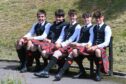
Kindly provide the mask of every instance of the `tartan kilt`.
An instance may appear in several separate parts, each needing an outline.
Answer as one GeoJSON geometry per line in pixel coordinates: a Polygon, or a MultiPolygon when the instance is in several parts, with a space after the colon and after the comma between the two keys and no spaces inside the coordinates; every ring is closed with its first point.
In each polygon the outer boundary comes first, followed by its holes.
{"type": "Polygon", "coordinates": [[[80,55],[89,55],[89,51],[88,53],[86,47],[80,46],[78,46],[74,49],[77,49],[80,55]]]}
{"type": "Polygon", "coordinates": [[[33,44],[37,46],[37,45],[41,45],[46,42],[43,41],[41,40],[35,40],[33,39],[31,40],[33,44]]]}
{"type": "Polygon", "coordinates": [[[102,48],[97,48],[101,50],[102,55],[101,58],[102,56],[102,61],[101,72],[106,73],[106,75],[109,71],[109,63],[108,56],[106,54],[106,49],[102,48]]]}
{"type": "Polygon", "coordinates": [[[42,42],[44,43],[40,45],[41,49],[46,51],[49,55],[52,55],[57,48],[56,48],[54,43],[52,43],[42,42]]]}
{"type": "Polygon", "coordinates": [[[66,46],[58,49],[63,53],[64,55],[65,53],[65,55],[70,53],[73,49],[73,48],[69,46],[66,46]]]}

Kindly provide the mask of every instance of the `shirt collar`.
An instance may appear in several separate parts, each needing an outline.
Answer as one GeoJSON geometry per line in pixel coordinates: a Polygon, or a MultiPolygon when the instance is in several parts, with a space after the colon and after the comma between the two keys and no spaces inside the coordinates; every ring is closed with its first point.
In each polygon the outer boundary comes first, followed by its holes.
{"type": "Polygon", "coordinates": [[[45,21],[41,23],[41,25],[42,27],[45,23],[45,21]]]}
{"type": "Polygon", "coordinates": [[[88,24],[84,26],[87,26],[87,28],[91,26],[93,24],[91,23],[88,24]]]}
{"type": "Polygon", "coordinates": [[[77,23],[77,21],[72,22],[74,23],[70,23],[73,25],[77,23]]]}
{"type": "Polygon", "coordinates": [[[100,27],[105,23],[103,22],[100,24],[98,24],[100,27]]]}

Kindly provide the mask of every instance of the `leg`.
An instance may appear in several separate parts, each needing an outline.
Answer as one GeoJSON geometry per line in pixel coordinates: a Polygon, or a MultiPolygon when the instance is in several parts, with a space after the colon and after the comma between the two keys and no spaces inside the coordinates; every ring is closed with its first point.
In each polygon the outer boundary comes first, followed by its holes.
{"type": "Polygon", "coordinates": [[[44,67],[43,65],[44,69],[46,67],[48,63],[49,55],[48,55],[46,50],[42,50],[41,45],[40,46],[39,44],[38,49],[43,59],[44,65],[43,63],[44,67]]]}
{"type": "Polygon", "coordinates": [[[35,59],[36,63],[35,70],[33,71],[39,71],[41,69],[40,56],[40,52],[37,50],[33,52],[32,55],[35,59]]]}
{"type": "Polygon", "coordinates": [[[27,62],[31,63],[31,66],[35,58],[36,64],[35,71],[39,70],[40,68],[40,52],[38,50],[38,46],[33,44],[30,40],[28,43],[28,45],[27,49],[31,51],[31,57],[30,55],[28,59],[32,59],[31,60],[27,62]]]}
{"type": "Polygon", "coordinates": [[[66,59],[66,57],[62,57],[58,59],[57,64],[58,64],[58,68],[57,72],[59,72],[61,68],[62,68],[65,63],[66,59]]]}
{"type": "Polygon", "coordinates": [[[19,40],[16,45],[16,49],[20,62],[20,71],[24,70],[25,68],[26,70],[26,47],[22,44],[24,43],[19,43],[19,40]]]}
{"type": "Polygon", "coordinates": [[[17,49],[16,49],[18,56],[18,57],[20,61],[20,68],[22,69],[24,67],[26,54],[25,51],[26,53],[26,49],[22,47],[23,48],[17,49]]]}
{"type": "Polygon", "coordinates": [[[95,79],[96,81],[100,81],[101,79],[101,72],[100,72],[102,61],[101,54],[101,50],[100,49],[96,49],[95,52],[95,56],[96,56],[95,60],[96,66],[96,75],[95,79]]]}
{"type": "Polygon", "coordinates": [[[73,52],[74,59],[77,64],[78,65],[80,70],[78,74],[73,77],[75,78],[79,78],[86,75],[86,72],[84,67],[83,66],[82,62],[84,58],[84,56],[83,55],[79,55],[79,53],[77,49],[74,49],[73,52]]]}
{"type": "Polygon", "coordinates": [[[56,79],[54,80],[59,81],[60,80],[65,72],[70,66],[72,64],[73,60],[72,52],[71,52],[68,57],[67,60],[66,59],[64,66],[63,64],[63,68],[61,68],[57,75],[55,77],[56,79]]]}
{"type": "Polygon", "coordinates": [[[61,55],[62,57],[62,55],[61,51],[58,50],[54,52],[53,57],[52,55],[48,64],[44,69],[45,70],[43,70],[39,72],[34,74],[35,76],[48,78],[49,76],[49,71],[53,66],[54,65],[56,64],[57,60],[61,55]]]}
{"type": "Polygon", "coordinates": [[[27,50],[26,52],[27,60],[27,64],[25,65],[29,66],[27,67],[32,66],[34,60],[33,53],[31,50],[27,50]]]}
{"type": "Polygon", "coordinates": [[[78,74],[73,77],[75,78],[79,78],[88,76],[87,75],[85,69],[83,66],[83,62],[82,64],[84,57],[85,56],[79,56],[73,59],[75,60],[75,61],[79,67],[79,73],[78,74]]]}
{"type": "Polygon", "coordinates": [[[47,53],[44,49],[42,52],[41,50],[41,54],[43,59],[43,67],[41,68],[45,68],[48,64],[49,55],[47,55],[47,53]]]}
{"type": "Polygon", "coordinates": [[[29,66],[32,66],[33,60],[34,60],[33,53],[31,50],[31,48],[33,45],[31,41],[28,41],[26,47],[26,55],[24,59],[25,59],[24,62],[24,67],[19,71],[22,73],[27,71],[29,66]]]}

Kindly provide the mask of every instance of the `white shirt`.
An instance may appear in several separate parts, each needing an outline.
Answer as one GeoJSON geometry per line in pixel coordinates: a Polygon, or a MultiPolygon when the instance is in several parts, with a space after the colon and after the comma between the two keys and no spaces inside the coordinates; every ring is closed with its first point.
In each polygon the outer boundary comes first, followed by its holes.
{"type": "MultiPolygon", "coordinates": [[[[110,42],[110,39],[112,34],[110,26],[107,25],[105,28],[105,41],[102,43],[97,45],[99,49],[100,48],[103,48],[108,46],[110,42]]],[[[100,24],[99,25],[101,29],[101,26],[105,23],[102,23],[100,24]]]]}
{"type": "MultiPolygon", "coordinates": [[[[89,31],[90,35],[89,37],[89,41],[86,43],[78,43],[82,45],[80,46],[84,46],[88,44],[88,45],[92,46],[94,34],[93,31],[93,27],[95,26],[92,26],[89,31]]],[[[84,26],[87,26],[88,29],[92,24],[93,23],[90,23],[84,26]]],[[[80,35],[79,34],[79,36],[80,36],[80,35]]]]}
{"type": "MultiPolygon", "coordinates": [[[[35,32],[35,25],[38,23],[34,23],[32,26],[32,28],[30,30],[24,37],[33,37],[33,39],[40,40],[42,40],[46,38],[49,32],[51,25],[51,23],[47,23],[45,26],[45,29],[42,35],[38,36],[34,36],[36,35],[35,32]]],[[[40,25],[44,25],[46,23],[44,22],[40,25]]]]}
{"type": "MultiPolygon", "coordinates": [[[[67,40],[61,43],[62,47],[64,47],[71,43],[72,42],[76,39],[77,39],[76,42],[77,40],[78,42],[80,33],[81,27],[79,24],[75,27],[75,30],[72,36],[67,40]]],[[[71,24],[73,25],[77,23],[77,22],[76,21],[71,24]]],[[[65,29],[65,28],[64,27],[64,29],[65,29]]],[[[63,32],[63,34],[64,34],[64,33],[63,32]]]]}

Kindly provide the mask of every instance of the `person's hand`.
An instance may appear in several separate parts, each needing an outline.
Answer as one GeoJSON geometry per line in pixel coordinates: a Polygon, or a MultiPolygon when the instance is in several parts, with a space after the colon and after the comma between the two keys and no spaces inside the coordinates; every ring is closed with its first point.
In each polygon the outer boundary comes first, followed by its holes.
{"type": "Polygon", "coordinates": [[[76,46],[82,46],[82,44],[80,43],[76,43],[76,46]]]}
{"type": "Polygon", "coordinates": [[[89,52],[94,52],[96,49],[97,47],[98,49],[97,45],[90,47],[86,50],[89,52]]]}
{"type": "Polygon", "coordinates": [[[78,46],[77,45],[77,43],[73,42],[74,43],[70,43],[69,46],[74,47],[78,46]]]}
{"type": "Polygon", "coordinates": [[[46,38],[46,39],[43,40],[43,41],[51,43],[51,40],[46,38]]]}
{"type": "Polygon", "coordinates": [[[25,39],[21,38],[19,41],[19,45],[22,45],[25,41],[25,39]]]}
{"type": "Polygon", "coordinates": [[[59,43],[57,43],[55,44],[56,48],[60,48],[61,46],[61,44],[59,43]]]}
{"type": "Polygon", "coordinates": [[[86,49],[89,49],[91,47],[88,43],[86,46],[85,44],[86,49]]]}

